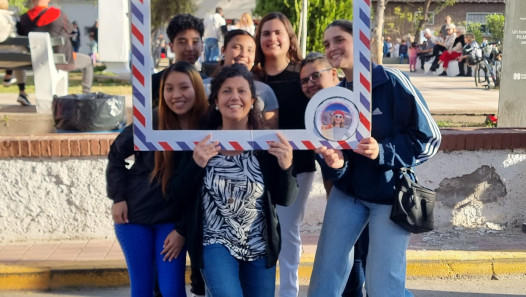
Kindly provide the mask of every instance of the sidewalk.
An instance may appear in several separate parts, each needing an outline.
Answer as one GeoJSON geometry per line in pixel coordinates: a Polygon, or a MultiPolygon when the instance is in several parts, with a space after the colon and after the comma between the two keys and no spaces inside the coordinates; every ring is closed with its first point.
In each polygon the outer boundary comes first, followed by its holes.
{"type": "MultiPolygon", "coordinates": [[[[67,240],[51,242],[30,242],[0,243],[0,290],[8,290],[23,289],[30,290],[80,286],[119,286],[128,284],[126,265],[119,244],[114,238],[91,240],[67,240]]],[[[459,228],[451,232],[436,231],[417,235],[412,235],[408,252],[408,277],[438,277],[443,278],[466,277],[481,277],[485,278],[526,275],[526,234],[521,232],[520,228],[509,228],[501,231],[491,230],[490,228],[471,230],[459,228]]],[[[406,71],[425,98],[433,116],[478,115],[497,113],[499,94],[498,90],[486,90],[475,87],[473,77],[443,77],[407,72],[409,65],[389,65],[406,71]]],[[[14,122],[16,116],[23,118],[23,122],[30,122],[28,117],[41,117],[50,122],[50,115],[37,115],[32,107],[23,107],[16,104],[16,93],[0,93],[0,114],[9,113],[10,123],[14,122]]],[[[308,283],[318,238],[318,234],[303,234],[303,252],[299,274],[302,283],[308,283]]],[[[127,105],[131,106],[131,96],[127,95],[127,105]]],[[[30,94],[30,100],[34,101],[34,94],[30,94]]]]}
{"type": "MultiPolygon", "coordinates": [[[[89,287],[122,286],[129,284],[125,261],[118,242],[114,239],[105,239],[101,240],[68,240],[52,242],[31,242],[0,244],[0,290],[39,290],[68,287],[89,287]]],[[[489,279],[493,277],[517,277],[526,275],[526,235],[518,228],[503,231],[481,230],[458,230],[449,234],[436,231],[412,236],[407,254],[407,278],[464,278],[477,277],[489,279]]],[[[311,272],[318,238],[318,234],[303,234],[303,252],[299,271],[300,283],[308,284],[311,272]]],[[[189,272],[187,268],[187,282],[189,282],[189,272]]]]}

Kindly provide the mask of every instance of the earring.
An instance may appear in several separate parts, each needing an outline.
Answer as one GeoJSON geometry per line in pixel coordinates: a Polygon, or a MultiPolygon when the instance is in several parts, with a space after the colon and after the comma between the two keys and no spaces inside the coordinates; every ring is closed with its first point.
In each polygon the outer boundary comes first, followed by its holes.
{"type": "Polygon", "coordinates": [[[250,110],[254,109],[254,105],[252,104],[250,109],[252,109],[250,110]]]}
{"type": "Polygon", "coordinates": [[[217,105],[215,107],[216,112],[217,111],[219,111],[219,109],[217,105]]]}

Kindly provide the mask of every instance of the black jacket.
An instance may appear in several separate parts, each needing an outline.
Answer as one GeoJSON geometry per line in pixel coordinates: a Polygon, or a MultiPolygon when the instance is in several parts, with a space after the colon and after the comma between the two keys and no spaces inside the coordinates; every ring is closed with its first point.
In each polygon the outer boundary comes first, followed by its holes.
{"type": "MultiPolygon", "coordinates": [[[[181,207],[178,200],[168,198],[163,196],[160,184],[157,180],[150,182],[150,175],[154,167],[154,151],[134,151],[133,136],[133,132],[132,125],[129,125],[119,134],[111,146],[108,156],[108,163],[106,172],[107,188],[107,196],[115,202],[127,201],[128,213],[128,218],[131,223],[142,224],[174,223],[183,217],[181,207]],[[133,165],[128,169],[127,158],[133,155],[135,159],[133,165]]],[[[174,167],[175,169],[183,152],[174,152],[174,167]]]]}
{"type": "MultiPolygon", "coordinates": [[[[186,237],[187,248],[193,265],[196,267],[203,267],[203,227],[202,223],[203,217],[202,208],[201,187],[205,170],[197,165],[191,156],[191,152],[187,152],[188,155],[184,156],[180,166],[175,175],[170,193],[177,193],[175,198],[184,200],[185,210],[185,215],[184,224],[176,226],[178,232],[186,237]]],[[[267,225],[267,232],[266,236],[268,253],[266,259],[267,267],[271,267],[275,265],[280,251],[281,243],[280,227],[275,207],[276,204],[287,206],[293,203],[297,194],[297,184],[292,174],[292,167],[286,170],[281,169],[275,156],[271,155],[266,151],[257,151],[256,156],[262,173],[265,186],[265,191],[264,198],[266,202],[264,206],[265,221],[267,225]]]]}

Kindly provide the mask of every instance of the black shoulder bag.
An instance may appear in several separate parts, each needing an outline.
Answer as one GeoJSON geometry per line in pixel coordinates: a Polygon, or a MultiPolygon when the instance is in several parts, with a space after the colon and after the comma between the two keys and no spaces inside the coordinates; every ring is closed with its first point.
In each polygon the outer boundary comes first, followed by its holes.
{"type": "Polygon", "coordinates": [[[416,176],[412,170],[408,168],[402,168],[400,171],[400,177],[395,186],[393,207],[390,215],[390,219],[406,230],[412,233],[422,233],[432,231],[434,227],[433,213],[436,196],[436,192],[419,184],[418,183],[416,176]]]}

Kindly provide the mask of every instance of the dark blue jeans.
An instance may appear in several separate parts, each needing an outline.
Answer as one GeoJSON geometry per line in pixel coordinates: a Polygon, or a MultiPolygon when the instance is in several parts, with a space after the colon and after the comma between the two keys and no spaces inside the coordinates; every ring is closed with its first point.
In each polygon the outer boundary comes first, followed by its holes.
{"type": "Polygon", "coordinates": [[[241,297],[245,296],[256,297],[273,297],[275,290],[276,266],[269,268],[266,267],[266,258],[262,257],[253,261],[244,261],[234,258],[226,247],[220,244],[204,245],[203,254],[204,266],[201,270],[209,293],[208,297],[241,297]]]}

